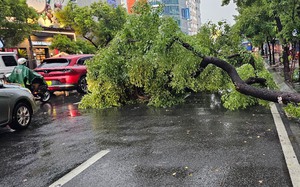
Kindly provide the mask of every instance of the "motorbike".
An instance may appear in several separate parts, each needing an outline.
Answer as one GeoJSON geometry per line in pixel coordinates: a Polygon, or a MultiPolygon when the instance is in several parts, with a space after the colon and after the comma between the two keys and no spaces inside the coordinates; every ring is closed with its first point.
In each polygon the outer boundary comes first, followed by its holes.
{"type": "Polygon", "coordinates": [[[42,77],[37,77],[32,80],[30,85],[25,85],[25,87],[29,89],[35,98],[35,99],[39,100],[43,102],[46,102],[50,100],[51,96],[51,94],[49,90],[48,89],[48,85],[47,85],[42,77]]]}
{"type": "MultiPolygon", "coordinates": [[[[9,75],[10,76],[12,75],[10,74],[6,74],[4,77],[5,82],[15,84],[17,84],[30,90],[32,94],[36,100],[40,100],[42,102],[47,102],[49,101],[51,97],[51,93],[48,89],[48,86],[45,81],[43,77],[37,73],[36,72],[32,72],[30,76],[26,76],[22,79],[24,81],[10,81],[9,75]],[[32,78],[30,79],[28,79],[28,77],[32,78]]],[[[13,79],[11,80],[15,80],[17,79],[13,79]]]]}

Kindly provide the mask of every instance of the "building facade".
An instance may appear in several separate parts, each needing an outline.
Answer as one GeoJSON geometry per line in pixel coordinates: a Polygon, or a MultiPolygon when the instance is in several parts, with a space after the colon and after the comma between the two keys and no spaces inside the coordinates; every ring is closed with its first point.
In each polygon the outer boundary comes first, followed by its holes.
{"type": "Polygon", "coordinates": [[[17,53],[19,57],[23,57],[27,58],[31,61],[35,61],[38,63],[44,59],[50,57],[59,53],[59,51],[54,49],[53,50],[49,48],[52,42],[54,36],[60,34],[65,35],[71,39],[76,41],[76,36],[74,31],[70,29],[66,28],[62,28],[62,27],[55,16],[55,12],[60,10],[70,1],[58,0],[25,0],[29,7],[33,7],[37,12],[39,16],[38,19],[38,23],[42,28],[42,30],[36,31],[24,41],[14,48],[6,49],[6,51],[12,51],[17,53]]]}
{"type": "Polygon", "coordinates": [[[189,35],[193,35],[197,33],[199,28],[200,28],[201,24],[200,0],[149,0],[149,2],[152,6],[156,6],[159,4],[163,4],[164,8],[163,15],[172,17],[178,24],[182,32],[189,35]]]}

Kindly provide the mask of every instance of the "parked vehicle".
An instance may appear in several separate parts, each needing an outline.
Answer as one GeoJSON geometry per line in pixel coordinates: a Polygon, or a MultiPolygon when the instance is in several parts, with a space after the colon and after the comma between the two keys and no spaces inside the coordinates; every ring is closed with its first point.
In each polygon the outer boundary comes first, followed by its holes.
{"type": "Polygon", "coordinates": [[[44,59],[43,62],[34,70],[44,77],[45,80],[48,85],[49,92],[72,90],[76,90],[80,93],[87,93],[87,83],[86,79],[87,69],[85,65],[85,61],[93,57],[93,55],[89,54],[83,54],[79,55],[68,55],[60,57],[55,57],[44,59]]]}
{"type": "Polygon", "coordinates": [[[15,130],[22,130],[27,128],[30,124],[32,117],[33,114],[36,110],[36,104],[34,100],[34,98],[30,91],[26,88],[20,87],[21,86],[3,84],[3,83],[4,82],[0,81],[0,117],[0,126],[4,126],[9,125],[9,127],[15,130]]]}
{"type": "Polygon", "coordinates": [[[5,74],[11,73],[15,66],[19,65],[17,64],[16,55],[14,52],[0,52],[0,79],[3,79],[5,74]]]}

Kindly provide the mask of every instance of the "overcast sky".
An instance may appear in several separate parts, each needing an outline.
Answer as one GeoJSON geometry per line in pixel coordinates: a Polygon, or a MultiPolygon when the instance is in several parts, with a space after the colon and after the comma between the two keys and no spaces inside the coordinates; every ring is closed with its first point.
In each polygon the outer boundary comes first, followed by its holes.
{"type": "Polygon", "coordinates": [[[235,23],[233,17],[233,15],[237,15],[238,14],[236,10],[234,9],[236,8],[235,4],[231,3],[229,5],[225,6],[221,6],[222,2],[222,0],[201,0],[201,20],[202,24],[206,23],[209,21],[216,23],[219,21],[221,21],[225,20],[231,25],[233,25],[235,23]]]}

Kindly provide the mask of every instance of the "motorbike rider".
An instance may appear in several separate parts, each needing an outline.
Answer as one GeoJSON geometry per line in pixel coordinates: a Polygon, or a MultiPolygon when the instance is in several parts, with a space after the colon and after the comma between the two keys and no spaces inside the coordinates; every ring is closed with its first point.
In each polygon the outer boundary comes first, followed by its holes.
{"type": "Polygon", "coordinates": [[[42,76],[34,71],[28,68],[26,65],[27,60],[24,58],[19,58],[18,61],[18,65],[14,68],[12,72],[7,79],[8,82],[12,83],[16,83],[20,84],[24,87],[29,88],[31,91],[31,85],[33,88],[33,92],[37,91],[39,84],[38,82],[34,82],[34,79],[37,77],[42,78],[42,76]]]}

